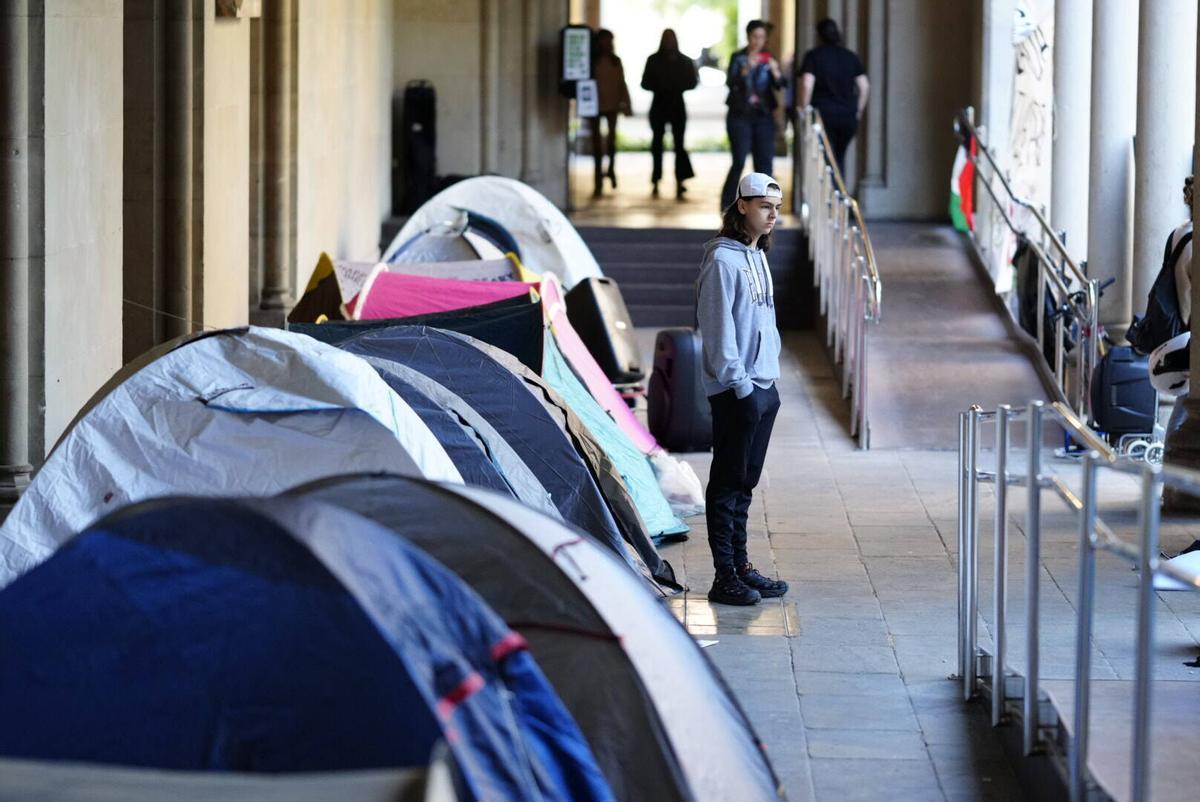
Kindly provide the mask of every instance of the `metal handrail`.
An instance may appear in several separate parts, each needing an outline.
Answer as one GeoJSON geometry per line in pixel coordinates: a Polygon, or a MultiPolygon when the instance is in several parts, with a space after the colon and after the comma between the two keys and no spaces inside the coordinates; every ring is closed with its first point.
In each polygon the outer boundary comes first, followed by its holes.
{"type": "MultiPolygon", "coordinates": [[[[1046,337],[1054,336],[1053,356],[1049,364],[1054,380],[1053,392],[1059,401],[1067,404],[1086,421],[1092,421],[1090,384],[1093,373],[1099,362],[1100,338],[1099,309],[1100,290],[1098,282],[1088,278],[1084,269],[1068,252],[1062,236],[1053,229],[1040,208],[1016,193],[984,139],[984,131],[973,123],[974,110],[968,106],[954,120],[956,133],[971,137],[976,144],[976,153],[969,157],[975,167],[976,185],[981,184],[999,219],[1013,234],[1023,237],[1028,244],[1038,267],[1037,316],[1036,340],[1039,353],[1046,354],[1046,337]],[[1057,309],[1069,314],[1080,323],[1079,355],[1075,360],[1074,384],[1068,381],[1067,369],[1069,360],[1063,344],[1065,325],[1062,313],[1056,320],[1052,333],[1045,330],[1044,302],[1049,289],[1057,309]],[[1019,207],[1030,214],[1035,225],[1029,231],[1021,226],[1010,211],[1011,206],[1019,207]]],[[[987,245],[971,231],[971,241],[984,261],[988,260],[987,245]]]]}
{"type": "Polygon", "coordinates": [[[801,112],[796,170],[800,173],[801,223],[808,237],[809,253],[814,265],[814,285],[819,291],[819,307],[826,320],[826,339],[835,363],[842,365],[842,396],[851,400],[851,435],[856,438],[860,448],[869,448],[870,436],[867,370],[868,352],[867,324],[879,322],[882,310],[882,284],[872,243],[857,202],[849,193],[837,164],[819,112],[810,107],[801,112]]]}
{"type": "Polygon", "coordinates": [[[1043,737],[1039,727],[1039,664],[1041,491],[1049,488],[1079,517],[1080,575],[1076,619],[1075,688],[1073,738],[1067,751],[1067,782],[1073,802],[1086,800],[1091,779],[1087,769],[1091,681],[1090,670],[1093,613],[1095,601],[1095,553],[1103,550],[1139,566],[1131,790],[1133,802],[1145,802],[1150,796],[1150,734],[1154,598],[1154,576],[1167,576],[1200,591],[1200,577],[1161,560],[1158,552],[1161,493],[1164,485],[1200,496],[1200,471],[1135,462],[1109,447],[1067,404],[1034,402],[1020,410],[1004,405],[989,413],[976,406],[960,414],[958,513],[958,666],[965,700],[971,700],[980,689],[991,689],[991,722],[997,726],[1010,714],[1020,714],[1025,755],[1055,746],[1055,739],[1043,737]],[[1025,663],[1020,706],[1007,700],[1006,632],[1008,555],[1007,540],[1007,487],[1026,487],[1025,663]],[[978,487],[982,482],[995,484],[993,619],[995,632],[990,677],[981,677],[980,663],[987,653],[978,645],[978,487]],[[1139,543],[1122,541],[1097,515],[1097,476],[1100,468],[1141,477],[1139,543]],[[1085,447],[1082,493],[1077,496],[1060,477],[1042,471],[1042,443],[1046,419],[1052,419],[1085,447]],[[1023,417],[1027,422],[1027,468],[1023,477],[1008,472],[1010,423],[1023,417]],[[993,420],[996,428],[996,469],[990,472],[978,469],[980,425],[993,420]]]}

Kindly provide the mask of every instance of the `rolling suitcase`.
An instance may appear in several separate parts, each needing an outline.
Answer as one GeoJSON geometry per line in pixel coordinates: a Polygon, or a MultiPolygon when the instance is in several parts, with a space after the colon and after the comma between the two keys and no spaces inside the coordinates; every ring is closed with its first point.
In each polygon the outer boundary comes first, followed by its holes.
{"type": "Polygon", "coordinates": [[[640,356],[631,319],[617,284],[612,278],[592,277],[580,281],[565,296],[568,319],[610,381],[617,385],[637,383],[645,379],[645,369],[640,356]]]}
{"type": "Polygon", "coordinates": [[[707,451],[712,446],[712,427],[711,412],[702,384],[702,348],[700,335],[692,328],[670,328],[658,332],[655,343],[653,370],[649,381],[648,394],[648,419],[649,429],[659,443],[670,451],[707,451]]]}
{"type": "Polygon", "coordinates": [[[1140,434],[1152,432],[1155,422],[1157,395],[1149,379],[1148,356],[1138,356],[1130,346],[1114,346],[1102,359],[1093,376],[1091,391],[1094,423],[1097,429],[1114,438],[1127,434],[1140,434]]]}
{"type": "Polygon", "coordinates": [[[422,80],[414,80],[407,83],[404,91],[402,139],[404,186],[402,212],[413,213],[433,195],[436,187],[436,93],[432,83],[422,80]]]}

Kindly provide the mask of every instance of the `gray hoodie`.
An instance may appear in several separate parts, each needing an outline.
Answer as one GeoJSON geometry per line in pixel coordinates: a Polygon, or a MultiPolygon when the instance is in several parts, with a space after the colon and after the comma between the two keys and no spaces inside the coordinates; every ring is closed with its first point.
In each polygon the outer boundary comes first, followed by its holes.
{"type": "Polygon", "coordinates": [[[773,283],[764,252],[729,238],[718,237],[705,243],[705,255],[697,282],[697,324],[703,340],[703,383],[705,394],[711,396],[732,388],[739,399],[750,395],[754,387],[769,388],[779,376],[779,357],[781,346],[773,301],[773,283]]]}

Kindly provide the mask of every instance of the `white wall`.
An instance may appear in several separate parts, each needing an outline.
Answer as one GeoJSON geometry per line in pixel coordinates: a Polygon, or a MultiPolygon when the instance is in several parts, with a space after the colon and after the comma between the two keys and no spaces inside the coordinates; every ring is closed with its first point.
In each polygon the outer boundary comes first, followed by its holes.
{"type": "Polygon", "coordinates": [[[480,0],[433,3],[423,0],[395,0],[395,44],[393,62],[395,92],[401,97],[408,81],[418,79],[431,80],[437,93],[437,153],[439,174],[477,174],[482,171],[480,133],[481,128],[482,22],[480,0]]]}
{"type": "Polygon", "coordinates": [[[202,256],[197,268],[201,308],[200,319],[205,326],[222,327],[245,325],[248,319],[247,299],[249,279],[249,119],[250,21],[246,19],[214,19],[214,4],[208,3],[205,12],[203,103],[204,126],[203,147],[203,197],[202,256]]]}
{"type": "Polygon", "coordinates": [[[298,0],[296,187],[296,241],[294,286],[302,291],[321,250],[349,259],[372,260],[378,256],[381,223],[390,211],[390,184],[392,60],[393,0],[357,0],[335,3],[324,0],[298,0]]]}
{"type": "Polygon", "coordinates": [[[122,364],[122,150],[123,146],[122,63],[123,0],[91,0],[87,3],[45,0],[45,145],[44,149],[45,291],[44,357],[45,371],[45,417],[44,444],[31,443],[31,454],[37,461],[83,404],[122,364]]]}
{"type": "Polygon", "coordinates": [[[978,4],[959,0],[891,0],[888,6],[886,44],[886,106],[884,178],[883,186],[863,186],[860,200],[865,213],[871,218],[924,219],[938,220],[947,218],[949,178],[957,143],[952,126],[955,111],[974,102],[973,72],[978,70],[979,52],[971,46],[977,23],[978,4]]]}

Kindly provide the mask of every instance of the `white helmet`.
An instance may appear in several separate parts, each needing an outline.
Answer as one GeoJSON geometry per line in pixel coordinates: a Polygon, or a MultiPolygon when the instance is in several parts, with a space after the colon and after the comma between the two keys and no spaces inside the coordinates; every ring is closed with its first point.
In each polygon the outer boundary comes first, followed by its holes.
{"type": "Polygon", "coordinates": [[[1155,349],[1151,354],[1149,360],[1149,371],[1151,384],[1161,394],[1175,396],[1187,395],[1189,391],[1189,356],[1190,332],[1185,332],[1172,338],[1155,349]]]}

